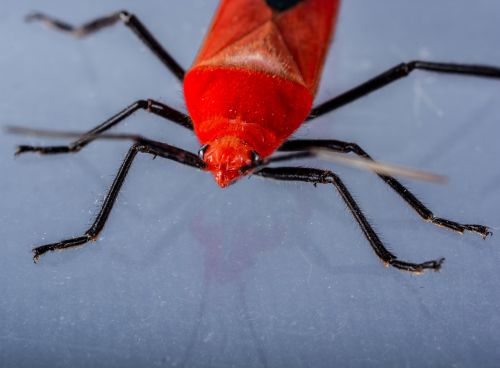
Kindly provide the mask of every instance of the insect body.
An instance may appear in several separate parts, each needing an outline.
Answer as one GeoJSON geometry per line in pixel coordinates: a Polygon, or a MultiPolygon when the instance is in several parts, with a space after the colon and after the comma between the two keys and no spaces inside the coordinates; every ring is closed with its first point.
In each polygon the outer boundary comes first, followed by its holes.
{"type": "Polygon", "coordinates": [[[194,124],[195,131],[201,143],[207,145],[203,156],[219,185],[225,187],[241,175],[240,168],[251,163],[252,151],[264,158],[271,154],[303,123],[310,111],[323,63],[339,4],[337,0],[282,1],[280,7],[262,1],[248,0],[224,1],[215,17],[207,37],[193,66],[184,79],[184,90],[187,107],[194,124]],[[281,10],[287,3],[289,9],[281,10]]]}
{"type": "MultiPolygon", "coordinates": [[[[40,13],[31,14],[27,19],[41,21],[59,30],[81,37],[95,32],[121,21],[133,31],[160,60],[184,85],[185,100],[190,116],[152,99],[138,100],[71,143],[63,146],[19,146],[16,153],[31,152],[49,154],[77,152],[105,132],[138,110],[144,110],[194,131],[202,145],[198,155],[164,143],[138,136],[127,136],[134,142],[121,165],[95,221],[83,235],[34,248],[34,261],[48,251],[61,250],[81,245],[96,239],[104,226],[126,176],[137,154],[144,153],[169,159],[185,165],[211,172],[220,186],[225,187],[247,173],[277,180],[310,182],[316,184],[331,184],[337,189],[377,256],[387,265],[403,270],[417,273],[428,269],[439,270],[444,258],[420,263],[405,262],[387,250],[340,178],[333,171],[299,167],[266,167],[269,163],[317,155],[318,149],[343,153],[352,153],[366,160],[374,161],[361,147],[353,143],[329,139],[289,140],[289,136],[305,121],[313,119],[360,98],[405,76],[417,69],[438,72],[500,79],[500,68],[490,66],[414,61],[400,64],[349,90],[313,108],[312,103],[339,6],[339,0],[222,0],[204,44],[191,68],[187,73],[161,45],[134,15],[122,11],[90,21],[78,28],[40,13]],[[275,156],[274,151],[291,153],[275,156]]],[[[397,180],[388,174],[379,172],[378,176],[409,204],[421,218],[434,224],[461,233],[466,231],[478,233],[485,239],[490,233],[486,225],[464,224],[438,217],[397,180]]]]}

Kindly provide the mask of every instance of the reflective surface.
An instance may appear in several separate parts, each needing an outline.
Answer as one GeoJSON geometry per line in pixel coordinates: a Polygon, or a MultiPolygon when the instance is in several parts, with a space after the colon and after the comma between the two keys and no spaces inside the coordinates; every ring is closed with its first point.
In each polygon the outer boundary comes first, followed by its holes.
{"type": "MultiPolygon", "coordinates": [[[[468,233],[464,237],[423,222],[376,176],[318,161],[297,164],[331,168],[340,174],[390,249],[404,260],[421,261],[446,256],[442,272],[415,276],[382,267],[333,188],[249,178],[221,191],[209,175],[163,160],[139,156],[99,241],[85,248],[48,255],[34,266],[29,252],[32,246],[82,234],[90,223],[130,143],[124,142],[96,142],[76,155],[12,157],[16,144],[54,144],[58,140],[0,135],[1,248],[0,267],[0,366],[108,366],[312,367],[419,366],[493,367],[498,364],[500,291],[499,281],[500,127],[500,81],[415,72],[412,76],[303,127],[295,136],[305,138],[334,138],[356,142],[377,159],[442,173],[450,179],[446,186],[404,181],[437,215],[463,222],[488,224],[495,234],[486,241],[468,233]]],[[[89,129],[138,98],[155,98],[183,110],[181,86],[122,24],[81,41],[22,21],[24,14],[38,9],[71,22],[80,22],[123,8],[135,13],[186,68],[192,62],[216,5],[215,1],[148,2],[118,1],[5,1],[0,18],[0,123],[77,131],[89,129]]],[[[490,0],[471,3],[389,0],[382,2],[344,1],[334,44],[328,58],[317,102],[327,99],[400,62],[418,59],[500,65],[500,3],[490,0]]],[[[196,152],[199,147],[193,134],[141,111],[115,131],[137,132],[196,152]]]]}

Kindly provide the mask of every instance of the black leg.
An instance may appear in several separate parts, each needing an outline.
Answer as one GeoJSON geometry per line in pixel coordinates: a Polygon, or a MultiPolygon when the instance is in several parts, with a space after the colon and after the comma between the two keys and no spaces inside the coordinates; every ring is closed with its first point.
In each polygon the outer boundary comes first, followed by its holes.
{"type": "Polygon", "coordinates": [[[310,182],[316,184],[333,184],[339,193],[351,212],[377,256],[387,265],[406,271],[418,273],[428,269],[439,270],[445,258],[419,263],[412,263],[399,260],[396,256],[387,250],[355,201],[347,188],[338,176],[331,171],[308,168],[290,167],[279,167],[277,168],[265,168],[258,171],[255,174],[263,177],[286,181],[297,181],[310,182]]]}
{"type": "MultiPolygon", "coordinates": [[[[392,176],[376,174],[409,204],[418,214],[421,218],[434,224],[441,227],[447,228],[460,233],[467,231],[478,233],[484,238],[491,234],[487,226],[472,224],[461,224],[450,220],[437,217],[419,200],[404,186],[392,176]]],[[[323,148],[344,153],[353,153],[366,159],[373,160],[363,149],[356,144],[352,143],[335,140],[291,140],[284,143],[279,149],[281,151],[306,151],[313,148],[323,148]]]]}
{"type": "Polygon", "coordinates": [[[161,45],[136,16],[125,11],[119,11],[106,16],[100,17],[83,24],[82,26],[76,27],[41,13],[35,13],[31,14],[26,17],[26,21],[41,21],[49,26],[77,37],[83,37],[107,27],[112,26],[120,20],[135,33],[144,43],[160,60],[181,82],[184,77],[185,71],[177,62],[161,45]]]}
{"type": "Polygon", "coordinates": [[[472,76],[492,78],[500,78],[500,68],[491,66],[445,63],[428,62],[422,61],[412,61],[407,63],[403,63],[391,68],[384,72],[352,89],[345,92],[340,95],[313,108],[308,116],[307,120],[311,120],[356,100],[393,82],[399,79],[408,76],[413,70],[424,70],[442,73],[466,75],[472,76]]]}
{"type": "Polygon", "coordinates": [[[53,154],[77,152],[96,138],[96,136],[104,132],[124,120],[138,110],[142,109],[169,120],[189,129],[193,130],[192,122],[188,116],[172,108],[159,102],[150,100],[138,100],[126,108],[91,130],[75,141],[68,145],[60,146],[34,146],[22,145],[17,148],[16,154],[20,154],[26,152],[36,152],[42,154],[53,154]]]}
{"type": "Polygon", "coordinates": [[[33,258],[36,263],[40,256],[47,252],[51,251],[62,250],[83,245],[90,241],[94,241],[104,226],[115,202],[121,187],[136,155],[140,152],[162,157],[176,161],[182,164],[201,169],[205,167],[204,162],[196,155],[178,148],[159,142],[143,139],[141,139],[133,145],[128,152],[116,176],[97,216],[94,222],[91,226],[83,235],[55,243],[48,244],[37,247],[33,249],[33,258]]]}

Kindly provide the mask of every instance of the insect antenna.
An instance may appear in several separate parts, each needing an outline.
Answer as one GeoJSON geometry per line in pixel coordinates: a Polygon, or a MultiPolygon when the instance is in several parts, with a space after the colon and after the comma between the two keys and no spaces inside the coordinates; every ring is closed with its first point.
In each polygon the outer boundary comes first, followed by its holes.
{"type": "Polygon", "coordinates": [[[143,136],[135,134],[121,133],[111,133],[89,134],[84,132],[44,129],[16,126],[5,126],[3,129],[6,133],[11,134],[52,138],[81,138],[83,137],[95,139],[116,140],[130,140],[138,142],[145,139],[143,136]]]}
{"type": "Polygon", "coordinates": [[[446,183],[447,179],[445,176],[421,170],[360,157],[354,157],[344,153],[332,151],[324,148],[312,148],[307,150],[295,152],[288,154],[279,155],[268,158],[244,167],[241,170],[242,173],[252,170],[257,170],[273,163],[314,157],[341,164],[362,170],[371,171],[381,175],[387,175],[405,177],[415,180],[438,183],[446,183]]]}
{"type": "MultiPolygon", "coordinates": [[[[444,183],[448,180],[445,176],[425,171],[359,157],[354,157],[347,154],[333,151],[323,148],[312,148],[307,150],[274,156],[266,159],[256,160],[251,164],[241,168],[240,171],[242,174],[262,168],[274,163],[279,162],[316,157],[325,160],[363,170],[371,171],[383,175],[401,176],[415,180],[438,183],[444,183]]],[[[146,138],[140,135],[124,133],[111,133],[89,134],[82,132],[32,128],[17,126],[4,126],[5,132],[12,134],[35,136],[53,138],[80,138],[85,137],[94,139],[115,140],[130,140],[136,142],[144,141],[146,138]]]]}

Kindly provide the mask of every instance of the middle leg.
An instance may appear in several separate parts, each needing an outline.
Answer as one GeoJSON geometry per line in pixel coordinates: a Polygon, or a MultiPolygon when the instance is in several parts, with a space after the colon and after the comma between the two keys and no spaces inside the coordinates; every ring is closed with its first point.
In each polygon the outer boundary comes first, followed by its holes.
{"type": "Polygon", "coordinates": [[[95,137],[121,122],[138,110],[142,109],[178,124],[188,129],[192,130],[193,126],[189,116],[174,109],[169,106],[153,100],[149,99],[147,100],[138,100],[121,111],[89,131],[80,138],[70,144],[61,146],[39,146],[19,145],[16,151],[16,155],[27,152],[36,152],[42,154],[48,154],[71,153],[77,152],[85,146],[95,139],[95,137]]]}

